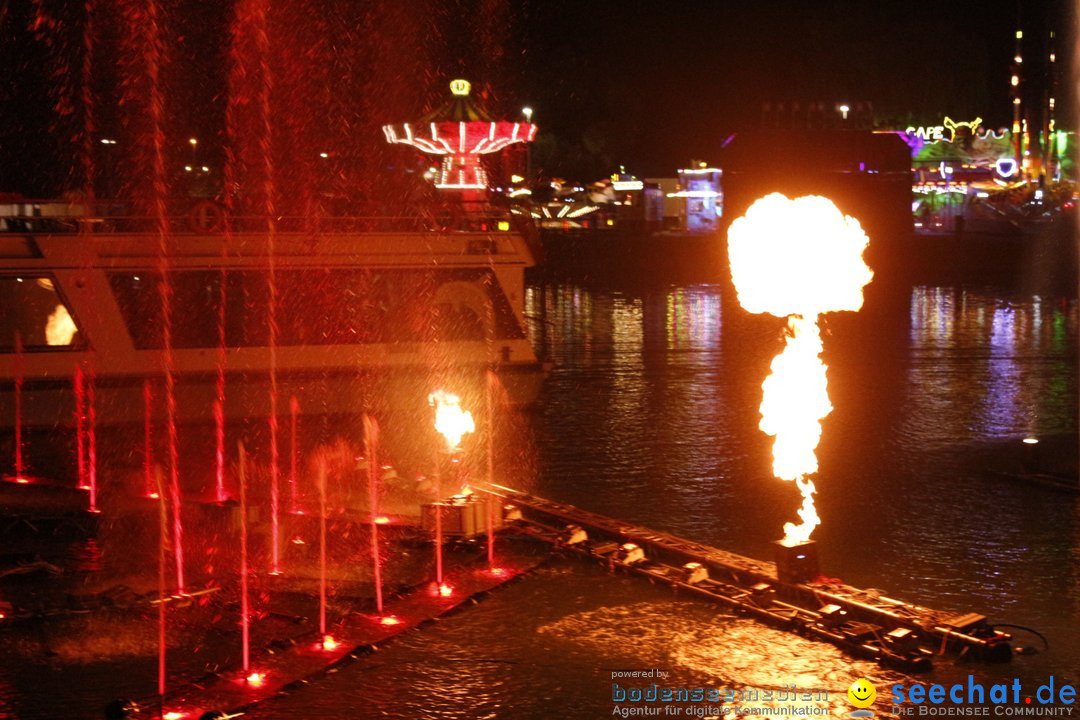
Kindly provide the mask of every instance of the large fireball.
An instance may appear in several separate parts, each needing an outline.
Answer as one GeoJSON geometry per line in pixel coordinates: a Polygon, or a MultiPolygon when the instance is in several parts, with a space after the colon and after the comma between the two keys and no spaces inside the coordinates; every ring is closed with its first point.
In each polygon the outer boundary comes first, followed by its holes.
{"type": "Polygon", "coordinates": [[[814,484],[810,477],[818,470],[816,450],[821,434],[821,420],[831,412],[818,318],[824,312],[860,310],[863,303],[863,288],[874,276],[862,257],[869,241],[856,219],[843,215],[828,198],[809,196],[791,199],[776,192],[753,203],[744,216],[733,221],[728,234],[730,266],[740,304],[748,311],[789,318],[785,348],[772,362],[770,375],[764,380],[760,430],[773,437],[773,473],[779,478],[797,483],[804,501],[798,512],[801,522],[785,524],[785,543],[807,541],[819,521],[813,502],[814,484]]]}

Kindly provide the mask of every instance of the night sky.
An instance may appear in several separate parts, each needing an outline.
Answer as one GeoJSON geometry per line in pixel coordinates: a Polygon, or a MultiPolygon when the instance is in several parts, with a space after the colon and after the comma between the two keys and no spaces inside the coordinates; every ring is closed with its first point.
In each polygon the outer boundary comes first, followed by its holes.
{"type": "MultiPolygon", "coordinates": [[[[949,0],[882,3],[851,0],[754,0],[750,2],[616,2],[472,0],[419,0],[381,12],[361,3],[324,1],[318,19],[328,47],[340,55],[371,42],[370,65],[338,64],[334,71],[378,78],[363,90],[366,112],[374,115],[357,143],[382,143],[377,123],[405,120],[441,96],[449,78],[463,73],[479,86],[490,82],[489,107],[517,119],[521,105],[532,105],[541,133],[533,152],[536,163],[544,173],[588,181],[609,174],[620,164],[640,176],[671,175],[692,158],[710,160],[730,133],[760,122],[762,102],[872,102],[878,127],[939,124],[944,115],[967,120],[980,115],[989,127],[1005,127],[1012,117],[1007,85],[1018,13],[1025,32],[1025,94],[1040,99],[1045,78],[1042,45],[1049,29],[1070,32],[1072,8],[1064,1],[949,0]]],[[[35,3],[0,2],[0,191],[46,194],[62,185],[65,123],[56,124],[48,89],[58,82],[48,58],[66,51],[46,48],[27,28],[35,5],[56,6],[61,16],[82,4],[40,0],[35,3]]],[[[169,75],[170,120],[175,148],[191,133],[214,145],[223,125],[228,5],[187,0],[164,2],[170,22],[170,43],[185,72],[169,75]]],[[[96,86],[99,135],[122,133],[113,65],[117,29],[101,22],[96,86]]],[[[284,55],[304,54],[308,34],[284,32],[277,37],[284,55]]],[[[1069,68],[1069,37],[1058,37],[1060,69],[1069,68]]],[[[1062,78],[1058,107],[1071,112],[1067,78],[1062,78]]],[[[310,11],[299,10],[281,26],[312,21],[310,11]]],[[[357,93],[331,84],[330,92],[357,93]]],[[[77,32],[78,17],[67,23],[77,32]]]]}

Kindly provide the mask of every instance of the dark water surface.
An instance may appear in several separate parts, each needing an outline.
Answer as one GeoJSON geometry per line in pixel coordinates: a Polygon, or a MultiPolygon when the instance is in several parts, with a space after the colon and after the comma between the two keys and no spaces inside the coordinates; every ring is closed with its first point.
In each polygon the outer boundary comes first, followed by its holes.
{"type": "MultiPolygon", "coordinates": [[[[1049,638],[1049,650],[999,666],[938,664],[929,681],[1020,679],[1031,692],[1053,674],[1059,683],[1080,681],[1080,501],[1072,495],[992,478],[986,468],[1017,466],[1023,436],[1040,436],[1045,467],[1073,466],[1077,422],[1077,303],[1071,298],[994,288],[918,286],[871,292],[862,313],[828,316],[823,323],[833,411],[824,423],[817,500],[823,523],[816,533],[825,574],[932,607],[984,613],[993,620],[1035,627],[1049,638]]],[[[718,285],[639,283],[631,289],[565,284],[533,285],[526,303],[557,363],[537,410],[517,418],[499,464],[507,484],[762,559],[799,503],[795,487],[771,477],[769,440],[757,429],[761,382],[781,345],[782,319],[748,316],[718,285]]],[[[655,667],[670,673],[668,685],[828,688],[833,715],[849,711],[843,693],[855,677],[868,676],[883,686],[902,679],[871,664],[851,661],[835,649],[729,617],[716,606],[675,596],[663,588],[571,561],[559,561],[438,624],[412,633],[294,693],[266,703],[247,716],[257,718],[499,718],[610,717],[612,670],[655,667]]],[[[21,672],[0,662],[0,717],[49,717],[32,711],[36,672],[21,672]]],[[[99,717],[101,703],[95,698],[67,717],[99,717]]],[[[60,664],[54,671],[85,676],[77,661],[60,664]]],[[[153,637],[131,637],[149,652],[153,637]]],[[[1040,645],[1038,639],[1024,634],[1022,643],[1040,645]]]]}
{"type": "MultiPolygon", "coordinates": [[[[825,573],[928,606],[983,612],[994,621],[1033,626],[1048,636],[1050,650],[997,666],[940,663],[926,680],[1008,682],[1018,676],[1030,693],[1050,675],[1075,684],[1080,674],[1079,500],[1067,494],[989,478],[985,467],[1015,465],[1021,437],[1071,435],[1076,429],[1076,304],[1072,299],[987,288],[917,287],[871,296],[863,313],[827,318],[825,345],[834,410],[824,424],[818,506],[824,523],[817,532],[825,573]]],[[[748,317],[714,285],[702,284],[628,291],[555,284],[529,289],[530,312],[547,318],[547,339],[558,364],[533,423],[535,446],[523,455],[536,463],[536,477],[516,479],[535,492],[761,558],[799,502],[795,489],[769,476],[769,444],[756,427],[761,381],[779,344],[780,320],[748,317]]],[[[611,716],[611,668],[658,667],[672,673],[669,684],[823,687],[840,691],[829,701],[835,714],[849,711],[841,693],[862,674],[886,685],[898,677],[819,645],[725,616],[716,606],[678,598],[640,581],[569,564],[556,565],[431,629],[416,633],[293,696],[265,704],[253,717],[531,718],[611,716]]]]}

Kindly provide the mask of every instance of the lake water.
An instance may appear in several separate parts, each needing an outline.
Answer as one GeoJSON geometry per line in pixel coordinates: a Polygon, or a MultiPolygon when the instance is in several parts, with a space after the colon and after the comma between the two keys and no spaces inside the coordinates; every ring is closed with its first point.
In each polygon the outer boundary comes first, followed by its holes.
{"type": "MultiPolygon", "coordinates": [[[[1021,437],[1043,437],[1046,466],[1063,461],[1050,455],[1057,437],[1076,433],[1077,306],[1071,298],[1022,294],[999,288],[916,286],[870,293],[864,312],[831,316],[823,323],[833,411],[824,424],[818,504],[823,523],[817,534],[825,574],[934,607],[982,612],[992,620],[1034,627],[1048,637],[1050,649],[997,666],[938,663],[928,682],[964,681],[969,671],[988,683],[1020,678],[1029,692],[1050,676],[1075,684],[1080,674],[1080,504],[1072,495],[991,478],[985,469],[1016,465],[1021,437]]],[[[747,316],[716,284],[642,285],[632,289],[554,283],[529,289],[530,313],[546,317],[547,339],[558,367],[548,380],[540,407],[528,420],[533,436],[513,459],[514,483],[534,492],[757,557],[764,557],[799,503],[794,487],[770,477],[769,441],[757,428],[760,387],[770,359],[780,348],[782,320],[747,316]]],[[[848,711],[842,692],[861,674],[888,685],[898,676],[845,658],[833,649],[732,618],[706,603],[680,599],[639,579],[611,575],[571,562],[559,562],[430,630],[415,633],[294,695],[269,702],[252,717],[529,718],[611,716],[611,669],[657,667],[671,673],[670,685],[780,687],[789,683],[831,689],[835,712],[848,711]]],[[[1037,638],[1018,632],[1022,644],[1042,647],[1037,638]]]]}
{"type": "MultiPolygon", "coordinates": [[[[999,666],[940,663],[926,680],[948,682],[971,673],[988,682],[1020,680],[1032,690],[1050,676],[1076,684],[1080,668],[1080,502],[1072,495],[995,478],[986,470],[1018,466],[1023,437],[1039,437],[1044,468],[1074,467],[1077,402],[1077,303],[1070,297],[987,286],[871,287],[863,312],[828,315],[822,323],[833,411],[824,422],[817,499],[823,523],[816,533],[825,574],[932,607],[984,613],[992,620],[1036,628],[1048,638],[1049,649],[999,666]]],[[[497,467],[508,485],[763,559],[800,502],[794,486],[771,477],[770,440],[757,429],[762,380],[782,343],[783,320],[747,315],[720,283],[634,281],[619,283],[549,283],[530,286],[526,303],[556,363],[537,409],[508,419],[497,467]]],[[[848,712],[844,691],[855,678],[866,675],[883,686],[904,679],[865,662],[853,662],[835,649],[729,616],[716,606],[672,595],[669,590],[569,560],[558,560],[450,619],[412,633],[292,694],[264,703],[248,718],[531,718],[611,716],[613,670],[662,668],[670,685],[778,689],[789,685],[829,690],[832,712],[848,712]]],[[[0,665],[0,716],[35,718],[35,696],[68,673],[78,698],[47,703],[70,717],[98,718],[118,667],[146,676],[146,692],[152,688],[152,636],[130,638],[145,649],[146,660],[111,665],[91,656],[83,664],[38,658],[25,671],[0,665]]],[[[1018,631],[1021,644],[1043,647],[1037,637],[1018,631]]]]}

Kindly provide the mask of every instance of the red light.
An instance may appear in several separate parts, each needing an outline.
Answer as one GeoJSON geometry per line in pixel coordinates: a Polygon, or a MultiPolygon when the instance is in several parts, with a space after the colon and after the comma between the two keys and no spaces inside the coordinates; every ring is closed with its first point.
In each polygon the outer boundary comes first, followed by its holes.
{"type": "Polygon", "coordinates": [[[15,482],[19,484],[29,484],[30,480],[28,478],[24,477],[15,477],[15,482]]]}
{"type": "Polygon", "coordinates": [[[6,614],[2,612],[0,612],[0,620],[2,620],[6,618],[6,614]]]}
{"type": "Polygon", "coordinates": [[[384,525],[390,523],[390,518],[386,516],[379,516],[374,519],[375,524],[379,524],[384,525]]]}
{"type": "Polygon", "coordinates": [[[153,492],[148,495],[148,496],[151,500],[152,499],[156,500],[160,498],[160,496],[157,492],[153,492]]]}
{"type": "Polygon", "coordinates": [[[325,635],[322,640],[322,648],[325,650],[333,650],[337,648],[339,644],[331,635],[325,635]]]}
{"type": "Polygon", "coordinates": [[[438,592],[439,596],[444,597],[450,597],[453,593],[453,588],[449,585],[445,583],[438,586],[438,592]]]}
{"type": "Polygon", "coordinates": [[[401,623],[400,619],[392,615],[381,617],[379,621],[382,625],[391,626],[397,625],[401,623]]]}
{"type": "Polygon", "coordinates": [[[247,684],[254,687],[258,687],[264,684],[265,680],[265,674],[257,672],[253,672],[245,678],[247,684]]]}
{"type": "Polygon", "coordinates": [[[291,542],[296,545],[304,545],[305,541],[300,537],[296,536],[292,538],[291,542]]]}
{"type": "Polygon", "coordinates": [[[89,491],[90,488],[89,485],[81,484],[77,486],[77,489],[85,491],[89,491]]]}
{"type": "Polygon", "coordinates": [[[187,717],[185,713],[177,711],[170,711],[163,714],[163,720],[182,720],[182,718],[187,717]]]}
{"type": "Polygon", "coordinates": [[[489,573],[494,576],[500,577],[506,575],[506,569],[499,567],[493,567],[489,569],[489,573]]]}

